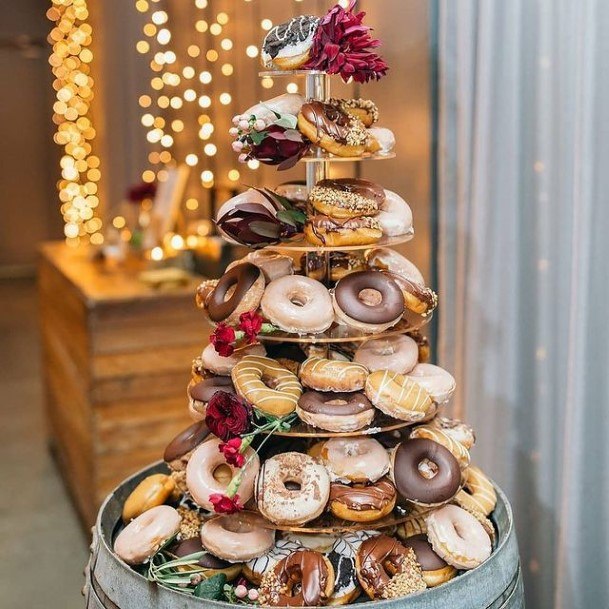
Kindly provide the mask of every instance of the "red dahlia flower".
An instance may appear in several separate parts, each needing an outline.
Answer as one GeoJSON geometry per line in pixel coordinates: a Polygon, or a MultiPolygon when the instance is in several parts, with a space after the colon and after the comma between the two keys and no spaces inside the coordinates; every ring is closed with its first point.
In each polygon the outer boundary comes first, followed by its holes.
{"type": "Polygon", "coordinates": [[[211,398],[208,404],[206,411],[205,423],[213,434],[225,442],[248,431],[250,424],[250,417],[251,411],[249,406],[233,394],[222,391],[217,391],[211,398]]]}

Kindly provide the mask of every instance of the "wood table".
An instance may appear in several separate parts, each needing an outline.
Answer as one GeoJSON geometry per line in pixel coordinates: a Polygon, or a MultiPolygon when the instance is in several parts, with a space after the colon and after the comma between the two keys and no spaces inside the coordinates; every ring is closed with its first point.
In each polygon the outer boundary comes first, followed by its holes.
{"type": "Polygon", "coordinates": [[[167,290],[150,288],[137,279],[143,263],[132,263],[111,271],[103,263],[93,261],[86,251],[70,249],[61,242],[42,245],[39,267],[41,326],[49,433],[63,474],[83,522],[91,527],[101,503],[107,494],[128,475],[160,458],[168,441],[191,422],[187,412],[186,390],[192,361],[206,342],[210,330],[194,303],[194,289],[201,279],[194,277],[189,285],[167,290]]]}

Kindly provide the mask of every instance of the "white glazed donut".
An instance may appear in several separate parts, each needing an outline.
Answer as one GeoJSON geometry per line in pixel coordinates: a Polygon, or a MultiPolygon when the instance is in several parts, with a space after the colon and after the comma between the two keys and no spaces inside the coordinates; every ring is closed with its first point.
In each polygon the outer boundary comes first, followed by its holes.
{"type": "Polygon", "coordinates": [[[334,319],[334,312],[331,297],[326,287],[320,282],[305,276],[285,276],[271,282],[266,288],[260,304],[263,315],[274,325],[287,332],[299,334],[315,334],[328,330],[334,319]]]}
{"type": "Polygon", "coordinates": [[[248,355],[254,355],[264,357],[266,354],[266,350],[263,345],[259,344],[250,345],[235,351],[230,357],[224,357],[216,352],[214,345],[210,344],[206,346],[201,355],[202,364],[204,368],[220,376],[230,376],[232,370],[236,364],[248,355]]]}
{"type": "Polygon", "coordinates": [[[456,386],[456,382],[453,376],[441,367],[427,363],[419,363],[406,376],[426,389],[436,403],[442,404],[448,401],[454,392],[456,386]]]}
{"type": "Polygon", "coordinates": [[[402,374],[407,374],[417,365],[419,350],[415,340],[405,335],[399,335],[369,340],[359,346],[354,355],[353,361],[363,365],[371,372],[379,370],[388,370],[402,374]]]}
{"type": "Polygon", "coordinates": [[[423,286],[426,284],[423,276],[417,267],[409,260],[397,252],[388,248],[380,247],[371,249],[366,252],[366,260],[370,268],[376,270],[386,270],[396,274],[416,284],[423,286]]]}
{"type": "Polygon", "coordinates": [[[329,499],[330,487],[330,478],[325,468],[308,455],[294,452],[290,452],[277,455],[265,461],[257,477],[255,493],[258,510],[269,520],[276,524],[298,526],[317,518],[324,510],[329,499]],[[291,482],[298,486],[294,491],[289,488],[291,482]]]}
{"type": "Polygon", "coordinates": [[[458,569],[473,569],[488,559],[491,554],[491,539],[480,522],[471,514],[465,510],[455,505],[447,505],[429,513],[426,517],[427,529],[427,535],[434,551],[449,564],[458,569]]]}
{"type": "Polygon", "coordinates": [[[390,129],[382,127],[375,127],[377,126],[368,128],[368,134],[373,137],[380,147],[379,154],[388,154],[394,149],[396,141],[395,135],[390,129]]]}
{"type": "Polygon", "coordinates": [[[218,450],[222,440],[215,438],[206,441],[195,450],[188,463],[186,470],[186,482],[188,490],[196,503],[204,509],[213,510],[213,505],[209,499],[212,494],[225,494],[228,485],[217,480],[214,476],[215,471],[220,465],[230,468],[232,476],[240,471],[242,475],[242,480],[238,490],[239,503],[244,504],[252,497],[255,478],[260,468],[260,462],[258,456],[250,446],[244,454],[246,460],[252,459],[247,465],[240,469],[226,463],[225,456],[218,450]]]}
{"type": "Polygon", "coordinates": [[[179,513],[173,507],[165,505],[159,505],[148,510],[129,523],[119,534],[114,543],[114,551],[122,560],[131,565],[137,565],[142,564],[155,554],[162,545],[179,531],[181,520],[179,513]]]}
{"type": "Polygon", "coordinates": [[[263,527],[263,520],[258,514],[251,512],[240,512],[233,514],[227,514],[219,515],[208,520],[202,525],[200,534],[202,545],[214,555],[229,562],[242,562],[262,556],[272,548],[275,542],[275,530],[263,527]]]}
{"type": "Polygon", "coordinates": [[[395,192],[385,189],[385,200],[381,203],[379,212],[376,217],[385,236],[395,236],[413,233],[413,215],[410,207],[404,199],[395,192]]]}
{"type": "Polygon", "coordinates": [[[372,438],[355,437],[351,438],[332,438],[326,441],[321,449],[321,456],[328,470],[333,481],[347,482],[376,482],[389,471],[390,461],[388,453],[381,443],[372,438]]]}

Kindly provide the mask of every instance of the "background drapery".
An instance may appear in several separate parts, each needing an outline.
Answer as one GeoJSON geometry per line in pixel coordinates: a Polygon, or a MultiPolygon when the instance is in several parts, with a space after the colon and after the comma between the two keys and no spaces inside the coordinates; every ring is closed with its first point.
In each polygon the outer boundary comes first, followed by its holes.
{"type": "Polygon", "coordinates": [[[439,109],[438,138],[440,363],[454,372],[460,386],[452,410],[480,431],[473,458],[505,488],[514,503],[529,608],[568,609],[609,606],[609,262],[609,3],[598,0],[440,0],[438,5],[439,109]]]}

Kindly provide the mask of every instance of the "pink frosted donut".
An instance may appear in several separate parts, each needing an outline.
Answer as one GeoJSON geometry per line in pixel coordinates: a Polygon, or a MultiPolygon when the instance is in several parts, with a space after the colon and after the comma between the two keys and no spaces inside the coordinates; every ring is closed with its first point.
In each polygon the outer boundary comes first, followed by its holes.
{"type": "Polygon", "coordinates": [[[235,365],[245,356],[249,355],[266,356],[266,350],[263,345],[259,344],[250,345],[236,351],[230,357],[224,357],[217,353],[214,346],[211,343],[206,346],[201,355],[202,364],[204,368],[218,375],[225,376],[231,376],[231,372],[235,365]]]}
{"type": "Polygon", "coordinates": [[[356,437],[352,438],[333,438],[326,441],[321,449],[321,456],[328,469],[333,480],[351,482],[376,482],[389,471],[390,464],[389,455],[381,443],[372,438],[356,437]]]}
{"type": "Polygon", "coordinates": [[[449,564],[459,569],[474,569],[490,557],[492,549],[490,537],[480,522],[471,514],[465,510],[455,505],[447,505],[429,513],[426,517],[427,535],[434,551],[449,564]]]}
{"type": "Polygon", "coordinates": [[[181,520],[179,513],[172,506],[161,505],[148,510],[129,523],[119,534],[114,543],[114,551],[122,560],[131,565],[137,565],[142,564],[155,554],[162,545],[179,531],[181,520]]]}
{"type": "Polygon", "coordinates": [[[332,300],[327,288],[320,282],[308,277],[300,276],[285,276],[271,282],[266,288],[260,304],[263,315],[274,325],[286,332],[300,334],[315,334],[328,330],[334,319],[332,300]]]}
{"type": "Polygon", "coordinates": [[[426,389],[436,403],[442,404],[448,401],[454,392],[456,386],[456,382],[453,376],[441,367],[432,364],[424,363],[418,363],[406,376],[426,389]]]}
{"type": "Polygon", "coordinates": [[[244,562],[266,554],[275,544],[275,530],[262,527],[263,520],[258,514],[251,512],[240,512],[230,515],[219,515],[205,522],[201,529],[200,535],[203,546],[214,555],[230,562],[244,562]]]}
{"type": "Polygon", "coordinates": [[[215,469],[222,465],[229,467],[233,477],[237,472],[242,472],[242,480],[238,492],[240,504],[245,504],[253,495],[254,481],[260,467],[260,462],[258,456],[252,448],[248,448],[244,455],[246,459],[253,458],[249,464],[240,469],[227,464],[224,455],[219,451],[220,439],[211,439],[200,445],[191,456],[186,469],[186,483],[189,491],[195,502],[200,506],[208,510],[213,510],[213,505],[209,499],[212,494],[225,494],[228,485],[218,481],[214,476],[215,469]]]}
{"type": "Polygon", "coordinates": [[[385,189],[385,200],[380,206],[380,211],[376,217],[385,236],[395,236],[413,233],[413,215],[410,207],[404,199],[395,192],[385,189]]]}
{"type": "Polygon", "coordinates": [[[413,339],[405,335],[399,335],[369,340],[360,345],[355,353],[353,361],[362,364],[371,372],[379,370],[388,370],[401,374],[406,374],[414,368],[418,361],[418,345],[413,339]]]}

